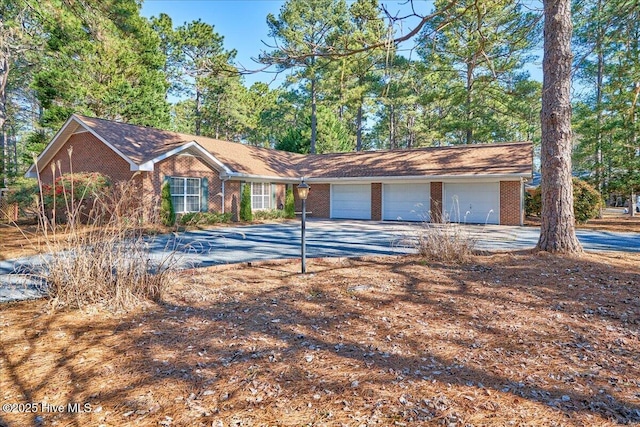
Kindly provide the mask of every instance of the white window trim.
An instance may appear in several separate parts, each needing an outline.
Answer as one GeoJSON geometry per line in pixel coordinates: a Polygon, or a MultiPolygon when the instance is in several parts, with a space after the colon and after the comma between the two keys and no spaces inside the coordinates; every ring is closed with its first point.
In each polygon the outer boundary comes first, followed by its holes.
{"type": "Polygon", "coordinates": [[[271,201],[272,197],[271,190],[271,183],[267,182],[249,182],[251,190],[251,201],[252,211],[267,210],[271,210],[271,201]],[[258,197],[262,198],[262,207],[256,209],[254,202],[254,197],[258,197]],[[261,190],[261,194],[254,193],[254,190],[257,185],[260,185],[261,190]]]}
{"type": "Polygon", "coordinates": [[[183,205],[185,209],[180,211],[176,210],[175,209],[175,213],[180,214],[194,212],[199,212],[202,201],[201,199],[202,195],[202,178],[190,177],[174,176],[170,176],[170,179],[179,179],[183,180],[183,184],[182,193],[177,194],[171,193],[171,198],[178,197],[183,197],[183,205]],[[198,190],[197,194],[187,194],[187,183],[189,179],[193,179],[198,181],[198,190]],[[186,210],[187,204],[187,197],[195,197],[198,196],[198,204],[197,210],[186,210]]]}

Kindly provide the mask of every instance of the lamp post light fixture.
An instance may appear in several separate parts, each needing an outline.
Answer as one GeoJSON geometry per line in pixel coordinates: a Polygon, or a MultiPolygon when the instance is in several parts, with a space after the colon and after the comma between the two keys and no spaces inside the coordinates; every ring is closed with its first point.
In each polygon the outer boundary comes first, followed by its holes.
{"type": "Polygon", "coordinates": [[[306,243],[305,239],[306,221],[306,200],[309,194],[310,186],[304,182],[304,178],[302,178],[301,183],[297,187],[298,195],[302,203],[301,230],[301,273],[304,274],[306,273],[306,243]]]}

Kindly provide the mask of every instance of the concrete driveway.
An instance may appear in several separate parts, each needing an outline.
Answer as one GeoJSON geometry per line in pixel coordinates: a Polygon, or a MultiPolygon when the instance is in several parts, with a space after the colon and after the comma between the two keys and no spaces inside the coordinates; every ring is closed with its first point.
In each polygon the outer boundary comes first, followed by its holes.
{"type": "MultiPolygon", "coordinates": [[[[174,254],[183,268],[196,268],[222,264],[277,259],[300,258],[300,222],[228,227],[157,236],[149,240],[152,256],[159,258],[174,254]]],[[[419,224],[364,221],[343,221],[311,219],[307,225],[307,254],[308,258],[323,257],[353,257],[369,255],[396,255],[416,252],[410,241],[423,226],[419,224]]],[[[485,226],[468,225],[463,227],[477,243],[477,248],[485,250],[514,250],[531,248],[536,245],[540,229],[531,227],[485,226]]],[[[31,298],[40,295],[34,283],[28,277],[15,274],[38,264],[39,256],[0,262],[0,301],[31,298]]],[[[602,231],[578,230],[578,237],[586,250],[640,252],[640,235],[636,233],[618,233],[602,231]]]]}

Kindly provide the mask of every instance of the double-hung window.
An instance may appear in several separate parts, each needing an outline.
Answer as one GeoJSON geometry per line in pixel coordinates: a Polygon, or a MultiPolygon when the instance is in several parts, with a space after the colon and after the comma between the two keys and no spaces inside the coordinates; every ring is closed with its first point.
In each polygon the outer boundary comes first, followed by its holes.
{"type": "Polygon", "coordinates": [[[176,213],[195,212],[200,211],[201,201],[201,178],[170,177],[170,187],[173,206],[176,213]]]}
{"type": "Polygon", "coordinates": [[[252,210],[266,210],[271,208],[271,184],[269,183],[255,182],[251,184],[251,196],[252,210]]]}

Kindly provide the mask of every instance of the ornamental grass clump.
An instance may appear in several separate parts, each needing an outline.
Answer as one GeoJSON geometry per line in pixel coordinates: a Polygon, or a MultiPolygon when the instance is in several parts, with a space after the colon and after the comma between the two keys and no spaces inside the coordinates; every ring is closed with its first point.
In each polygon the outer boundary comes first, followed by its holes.
{"type": "MultiPolygon", "coordinates": [[[[89,305],[98,304],[112,310],[129,310],[145,301],[157,301],[161,299],[165,288],[170,284],[177,270],[176,258],[172,254],[156,258],[150,253],[150,247],[141,225],[149,211],[149,204],[141,200],[139,188],[134,179],[105,188],[89,189],[74,202],[64,190],[60,195],[55,193],[52,202],[53,217],[48,215],[44,199],[43,185],[38,171],[38,179],[40,190],[40,201],[39,222],[44,234],[45,249],[47,254],[31,273],[42,279],[45,293],[54,307],[82,308],[89,305]],[[55,214],[61,209],[66,220],[64,224],[56,224],[55,214]],[[79,221],[81,214],[85,220],[79,221]]],[[[53,177],[60,169],[60,164],[52,167],[53,177]]],[[[72,173],[68,178],[71,182],[69,188],[75,190],[72,173]]]]}
{"type": "Polygon", "coordinates": [[[470,260],[475,251],[477,241],[459,224],[450,222],[446,218],[442,218],[440,222],[424,222],[421,227],[415,240],[415,246],[420,256],[430,261],[464,263],[470,260]]]}

